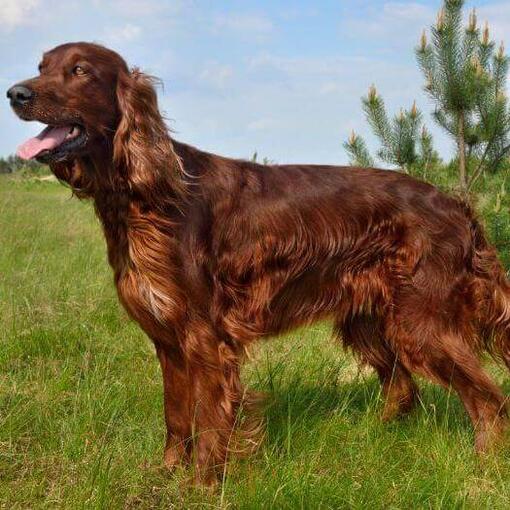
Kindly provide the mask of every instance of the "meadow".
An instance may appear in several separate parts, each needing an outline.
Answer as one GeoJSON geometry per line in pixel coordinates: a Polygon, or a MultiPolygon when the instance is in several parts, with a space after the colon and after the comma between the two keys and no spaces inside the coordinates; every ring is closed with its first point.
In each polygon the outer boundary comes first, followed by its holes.
{"type": "MultiPolygon", "coordinates": [[[[247,385],[268,395],[264,411],[266,426],[264,443],[251,458],[231,460],[222,483],[213,492],[189,487],[189,474],[184,468],[170,475],[162,466],[164,435],[161,376],[152,344],[118,305],[100,228],[91,204],[72,199],[69,190],[55,183],[0,176],[0,509],[57,508],[87,509],[126,508],[243,508],[308,509],[325,508],[510,508],[510,446],[481,460],[472,452],[473,433],[457,396],[420,380],[421,403],[409,417],[389,424],[382,424],[380,387],[373,372],[358,368],[352,357],[332,339],[329,323],[319,324],[257,345],[243,372],[247,385]]],[[[508,266],[510,221],[503,180],[479,198],[478,207],[483,212],[488,231],[508,266]]],[[[488,369],[510,394],[510,374],[488,360],[488,369]]]]}

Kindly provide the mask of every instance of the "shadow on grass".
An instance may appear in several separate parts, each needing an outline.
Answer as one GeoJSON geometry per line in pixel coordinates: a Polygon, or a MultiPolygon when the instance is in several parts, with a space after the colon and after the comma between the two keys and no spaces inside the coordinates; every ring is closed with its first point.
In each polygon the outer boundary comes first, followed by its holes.
{"type": "Polygon", "coordinates": [[[358,378],[351,382],[331,385],[313,385],[302,381],[276,388],[267,397],[264,415],[266,423],[266,443],[270,448],[281,444],[283,438],[290,434],[298,436],[301,432],[312,433],[314,429],[319,430],[332,419],[340,425],[359,427],[362,422],[380,430],[386,434],[411,437],[438,430],[446,434],[472,435],[471,424],[463,407],[456,394],[427,383],[420,383],[420,399],[412,413],[384,424],[380,418],[383,404],[379,383],[375,377],[364,379],[358,378]]]}
{"type": "Polygon", "coordinates": [[[306,382],[295,382],[275,389],[268,396],[265,405],[265,415],[267,436],[266,443],[271,444],[281,442],[282,435],[295,434],[302,430],[308,432],[320,426],[331,419],[355,425],[366,413],[375,413],[379,408],[379,385],[375,380],[370,382],[358,381],[349,383],[328,385],[320,384],[314,386],[306,382]]]}

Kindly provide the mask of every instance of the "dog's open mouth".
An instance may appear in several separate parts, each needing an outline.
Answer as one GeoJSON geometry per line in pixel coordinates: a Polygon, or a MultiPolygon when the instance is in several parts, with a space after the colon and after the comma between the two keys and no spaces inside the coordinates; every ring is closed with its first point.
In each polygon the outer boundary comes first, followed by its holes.
{"type": "Polygon", "coordinates": [[[67,154],[76,150],[83,146],[86,142],[87,136],[85,129],[81,125],[75,124],[54,126],[49,125],[35,137],[28,140],[18,147],[16,154],[21,158],[26,160],[36,158],[42,161],[56,159],[63,159],[67,154]]]}

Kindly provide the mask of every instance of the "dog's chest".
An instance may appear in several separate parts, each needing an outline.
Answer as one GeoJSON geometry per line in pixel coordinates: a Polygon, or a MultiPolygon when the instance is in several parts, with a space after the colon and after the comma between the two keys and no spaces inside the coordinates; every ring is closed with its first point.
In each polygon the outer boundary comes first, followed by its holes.
{"type": "Polygon", "coordinates": [[[181,322],[184,314],[185,304],[181,290],[177,285],[170,265],[162,265],[160,261],[155,260],[150,262],[134,264],[132,260],[130,265],[116,277],[116,283],[119,299],[131,317],[136,320],[148,335],[155,340],[168,336],[168,330],[173,329],[181,322]]]}
{"type": "Polygon", "coordinates": [[[115,273],[115,281],[120,301],[126,309],[131,317],[135,319],[152,338],[161,335],[162,330],[167,329],[177,322],[182,315],[184,307],[182,294],[175,277],[178,265],[176,245],[174,238],[154,220],[140,216],[132,217],[122,225],[116,225],[114,229],[105,227],[109,261],[115,273]]]}

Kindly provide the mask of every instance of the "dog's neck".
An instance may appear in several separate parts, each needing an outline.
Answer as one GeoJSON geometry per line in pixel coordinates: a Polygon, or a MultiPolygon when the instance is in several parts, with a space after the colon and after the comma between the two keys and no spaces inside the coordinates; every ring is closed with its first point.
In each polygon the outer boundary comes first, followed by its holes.
{"type": "MultiPolygon", "coordinates": [[[[169,169],[168,179],[156,183],[154,194],[147,196],[143,193],[144,188],[134,188],[126,177],[126,172],[114,167],[113,161],[104,154],[99,152],[79,161],[85,174],[94,180],[94,190],[91,196],[94,202],[96,213],[101,222],[107,244],[109,261],[114,270],[116,281],[127,269],[132,268],[134,262],[133,247],[149,230],[160,239],[174,237],[176,220],[182,216],[182,208],[185,204],[177,200],[180,196],[175,189],[173,180],[174,176],[169,169]]],[[[177,183],[178,191],[183,183],[177,183]]]]}

